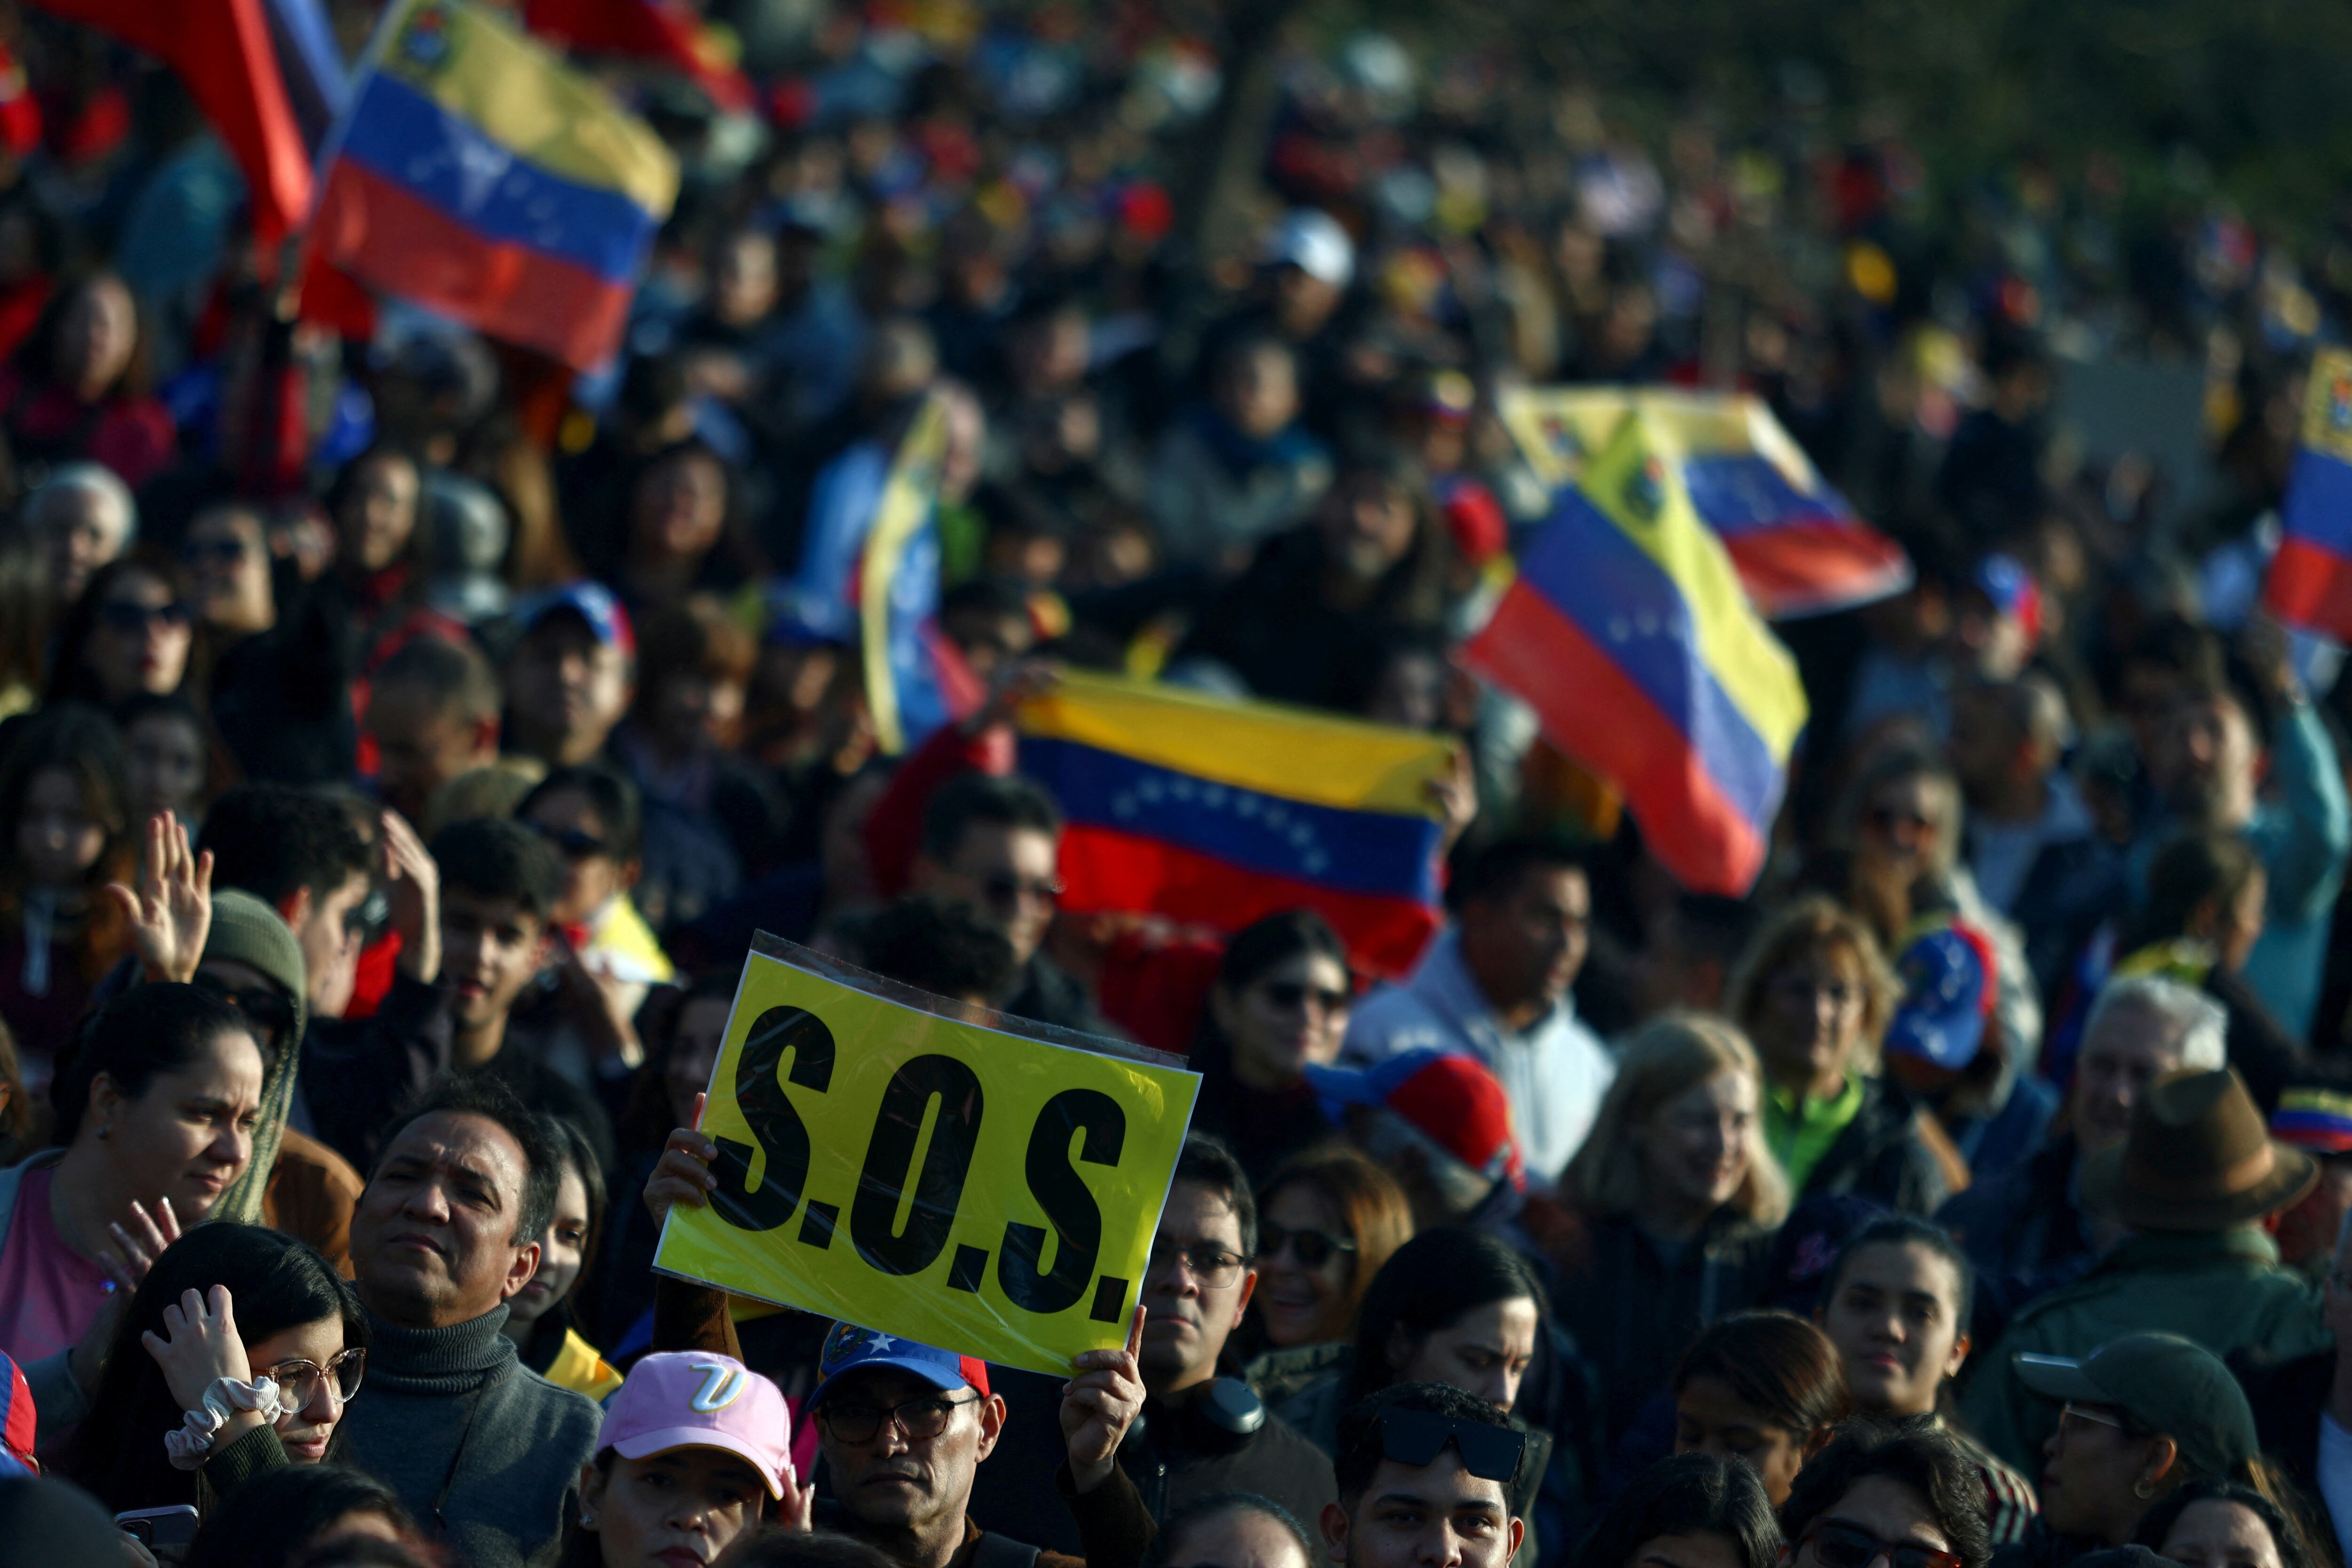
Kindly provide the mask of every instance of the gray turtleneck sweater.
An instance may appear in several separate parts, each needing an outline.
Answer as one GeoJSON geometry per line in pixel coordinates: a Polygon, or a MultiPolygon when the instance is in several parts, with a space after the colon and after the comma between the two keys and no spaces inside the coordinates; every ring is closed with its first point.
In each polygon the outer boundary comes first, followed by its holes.
{"type": "Polygon", "coordinates": [[[438,1524],[473,1568],[521,1568],[555,1560],[582,1467],[593,1456],[602,1418],[598,1406],[578,1394],[556,1387],[519,1363],[513,1343],[499,1331],[508,1310],[502,1306],[481,1317],[446,1328],[421,1331],[396,1327],[370,1312],[373,1339],[363,1386],[343,1417],[349,1460],[390,1485],[429,1532],[438,1524]]]}

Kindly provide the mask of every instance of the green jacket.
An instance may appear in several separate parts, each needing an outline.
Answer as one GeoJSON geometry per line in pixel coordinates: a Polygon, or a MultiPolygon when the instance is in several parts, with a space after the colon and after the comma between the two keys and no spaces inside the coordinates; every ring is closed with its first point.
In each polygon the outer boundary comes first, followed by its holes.
{"type": "Polygon", "coordinates": [[[2021,1351],[2080,1358],[2121,1334],[2164,1330],[2192,1339],[2224,1358],[2242,1353],[2263,1360],[2285,1360],[2326,1349],[2333,1342],[2323,1321],[2320,1297],[2301,1277],[2281,1267],[2275,1245],[2264,1232],[2250,1227],[2214,1234],[2145,1233],[2126,1239],[2078,1282],[2032,1302],[2020,1310],[1962,1399],[1969,1431],[1998,1458],[2030,1475],[2041,1472],[2043,1444],[2056,1426],[2057,1408],[2032,1395],[2015,1373],[2012,1357],[2021,1351]]]}

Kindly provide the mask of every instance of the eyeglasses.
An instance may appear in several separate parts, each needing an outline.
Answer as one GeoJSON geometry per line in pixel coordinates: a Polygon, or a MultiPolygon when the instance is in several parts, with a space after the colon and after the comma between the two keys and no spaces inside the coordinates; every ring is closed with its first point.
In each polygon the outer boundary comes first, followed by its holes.
{"type": "Polygon", "coordinates": [[[322,1365],[307,1360],[291,1360],[266,1369],[266,1374],[279,1385],[282,1403],[298,1409],[307,1406],[314,1397],[323,1379],[329,1379],[337,1404],[348,1403],[359,1391],[364,1373],[366,1352],[362,1347],[352,1347],[322,1365]]]}
{"type": "Polygon", "coordinates": [[[100,625],[111,631],[126,635],[143,634],[150,625],[160,623],[168,627],[182,627],[190,624],[191,611],[187,605],[177,601],[163,605],[152,606],[128,600],[114,600],[100,605],[97,614],[100,625]]]}
{"type": "Polygon", "coordinates": [[[1343,989],[1328,989],[1309,986],[1297,982],[1272,982],[1264,985],[1263,990],[1268,1001],[1276,1007],[1286,1010],[1297,1009],[1309,998],[1318,1004],[1327,1015],[1347,1007],[1352,1000],[1352,994],[1343,989]]]}
{"type": "Polygon", "coordinates": [[[2072,1424],[2089,1423],[2105,1426],[2128,1434],[2133,1430],[2132,1424],[2122,1417],[2090,1407],[2068,1402],[2061,1405],[2060,1423],[2062,1429],[2072,1424]]]}
{"type": "Polygon", "coordinates": [[[1449,1442],[1455,1447],[1466,1469],[1475,1477],[1510,1486],[1515,1481],[1525,1450],[1526,1436],[1515,1427],[1468,1421],[1428,1411],[1389,1408],[1380,1414],[1382,1455],[1388,1460],[1415,1468],[1432,1465],[1449,1442]]]}
{"type": "Polygon", "coordinates": [[[583,860],[610,853],[610,845],[608,840],[578,829],[556,829],[536,822],[530,822],[527,825],[569,860],[583,860]]]}
{"type": "Polygon", "coordinates": [[[992,908],[1003,909],[1013,907],[1023,901],[1052,903],[1066,891],[1066,885],[1060,878],[1024,878],[1003,872],[973,878],[985,902],[992,908]]]}
{"type": "Polygon", "coordinates": [[[1318,1229],[1307,1228],[1290,1230],[1270,1222],[1261,1221],[1259,1258],[1265,1259],[1279,1257],[1286,1246],[1292,1248],[1299,1264],[1307,1268],[1320,1268],[1336,1254],[1355,1254],[1359,1244],[1353,1240],[1335,1237],[1318,1229]]]}
{"type": "Polygon", "coordinates": [[[268,1036],[268,1043],[274,1045],[283,1040],[292,1028],[295,1016],[291,1002],[274,990],[259,988],[236,988],[211,974],[199,971],[192,983],[230,1005],[268,1036]]]}
{"type": "Polygon", "coordinates": [[[964,1399],[928,1396],[887,1407],[864,1403],[825,1402],[817,1411],[818,1419],[831,1436],[844,1443],[861,1444],[873,1440],[887,1424],[895,1424],[909,1442],[920,1442],[938,1437],[947,1427],[956,1408],[979,1402],[978,1398],[964,1399]]]}
{"type": "Polygon", "coordinates": [[[1155,1240],[1148,1258],[1148,1277],[1157,1278],[1181,1259],[1200,1284],[1211,1289],[1229,1286],[1238,1279],[1247,1260],[1242,1255],[1213,1243],[1198,1243],[1181,1246],[1155,1240]]]}
{"type": "Polygon", "coordinates": [[[1960,1568],[1962,1559],[1956,1553],[1908,1543],[1888,1542],[1858,1527],[1832,1520],[1819,1520],[1810,1528],[1804,1539],[1811,1543],[1816,1559],[1826,1568],[1865,1568],[1883,1556],[1891,1568],[1960,1568]]]}

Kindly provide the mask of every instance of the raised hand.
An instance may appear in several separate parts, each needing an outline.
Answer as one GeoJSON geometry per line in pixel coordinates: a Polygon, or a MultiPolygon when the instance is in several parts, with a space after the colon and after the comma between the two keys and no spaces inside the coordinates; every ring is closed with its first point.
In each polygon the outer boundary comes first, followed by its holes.
{"type": "Polygon", "coordinates": [[[130,1226],[112,1221],[107,1226],[113,1250],[100,1249],[96,1259],[113,1288],[68,1357],[68,1370],[83,1390],[94,1395],[108,1351],[135,1291],[161,1252],[182,1235],[182,1228],[169,1199],[163,1197],[152,1214],[137,1201],[131,1203],[130,1226]]]}
{"type": "Polygon", "coordinates": [[[398,965],[404,973],[428,985],[436,980],[441,959],[438,907],[439,879],[437,867],[414,828],[397,813],[385,809],[381,817],[381,846],[384,858],[392,925],[402,938],[398,965]]]}
{"type": "MultiPolygon", "coordinates": [[[[670,1209],[680,1203],[691,1207],[706,1206],[718,1181],[708,1167],[718,1152],[715,1142],[692,1128],[674,1129],[645,1189],[644,1199],[657,1225],[666,1223],[670,1209]]],[[[698,1126],[705,1110],[707,1095],[697,1094],[695,1120],[698,1126]]]]}
{"type": "Polygon", "coordinates": [[[215,1285],[207,1298],[193,1289],[184,1291],[179,1302],[166,1305],[161,1315],[163,1332],[143,1331],[141,1342],[161,1368],[173,1396],[184,1411],[196,1408],[214,1382],[224,1377],[250,1384],[253,1374],[248,1357],[234,1322],[232,1296],[226,1286],[215,1285]]]}
{"type": "Polygon", "coordinates": [[[170,812],[158,812],[147,824],[145,869],[139,889],[110,882],[105,891],[124,915],[146,981],[184,983],[193,978],[200,963],[211,920],[211,882],[214,860],[212,853],[194,854],[185,826],[170,812]]]}
{"type": "Polygon", "coordinates": [[[1108,1479],[1120,1444],[1146,1399],[1138,1360],[1147,1309],[1138,1302],[1124,1348],[1084,1352],[1072,1359],[1076,1375],[1066,1384],[1059,1415],[1075,1490],[1084,1494],[1108,1479]]]}

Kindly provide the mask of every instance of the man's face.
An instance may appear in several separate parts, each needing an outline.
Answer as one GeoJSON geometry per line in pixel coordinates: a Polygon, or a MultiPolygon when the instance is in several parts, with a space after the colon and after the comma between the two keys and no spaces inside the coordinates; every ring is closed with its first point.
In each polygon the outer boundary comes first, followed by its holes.
{"type": "Polygon", "coordinates": [[[2223,695],[2204,695],[2176,701],[2158,729],[2148,763],[2151,781],[2169,808],[2190,822],[2225,828],[2242,826],[2253,803],[2257,752],[2252,727],[2235,699],[2223,695]]]}
{"type": "Polygon", "coordinates": [[[322,898],[314,897],[294,931],[305,962],[309,1005],[314,1016],[339,1017],[351,1000],[362,943],[354,917],[370,892],[370,880],[363,872],[352,872],[341,885],[322,898]]]}
{"type": "Polygon", "coordinates": [[[1361,1495],[1326,1505],[1321,1517],[1322,1532],[1332,1559],[1350,1568],[1505,1568],[1518,1549],[1526,1527],[1511,1516],[1503,1484],[1472,1476],[1450,1444],[1426,1467],[1411,1467],[1384,1459],[1361,1495]]]}
{"type": "Polygon", "coordinates": [[[1179,1181],[1171,1188],[1154,1240],[1140,1298],[1148,1311],[1139,1358],[1147,1388],[1162,1397],[1212,1378],[1227,1337],[1238,1327],[1258,1277],[1243,1252],[1239,1221],[1227,1194],[1197,1182],[1179,1181]]]}
{"type": "Polygon", "coordinates": [[[509,1132],[488,1118],[466,1112],[436,1112],[409,1124],[384,1149],[353,1211],[351,1251],[360,1292],[371,1310],[405,1327],[446,1327],[479,1317],[520,1290],[537,1267],[540,1247],[514,1240],[524,1200],[528,1166],[522,1148],[509,1132]]]}
{"type": "Polygon", "coordinates": [[[525,638],[515,655],[509,677],[512,710],[524,747],[557,766],[583,763],[596,757],[633,696],[627,658],[618,647],[603,644],[576,612],[551,612],[525,638]]]}
{"type": "Polygon", "coordinates": [[[2149,1007],[2130,1005],[2111,1007],[2085,1035],[2079,1055],[2074,1089],[2073,1123],[2080,1144],[2087,1153],[2119,1144],[2127,1137],[2134,1101],[2153,1079],[2181,1068],[2184,1028],[2149,1007]]]}
{"type": "Polygon", "coordinates": [[[1585,873],[1575,868],[1528,868],[1502,897],[1474,900],[1465,905],[1461,918],[1461,939],[1465,958],[1491,1000],[1505,1005],[1538,1001],[1555,1001],[1565,995],[1577,976],[1588,951],[1591,895],[1585,873]]]}
{"type": "Polygon", "coordinates": [[[415,685],[377,686],[371,695],[366,728],[375,745],[379,760],[378,788],[386,804],[411,821],[422,820],[426,801],[436,787],[463,773],[496,760],[495,725],[472,721],[415,685]]]}
{"type": "Polygon", "coordinates": [[[479,1028],[508,1012],[545,960],[545,924],[513,899],[488,899],[462,889],[444,886],[440,909],[443,952],[440,984],[448,991],[453,1018],[461,1030],[479,1028]]]}
{"type": "Polygon", "coordinates": [[[1867,1535],[1885,1548],[1913,1546],[1944,1553],[1954,1550],[1927,1499],[1910,1486],[1883,1475],[1872,1475],[1858,1481],[1819,1516],[1793,1545],[1792,1568],[1830,1568],[1819,1547],[1824,1536],[1851,1539],[1867,1535]]]}
{"type": "Polygon", "coordinates": [[[920,889],[972,906],[999,926],[1012,944],[1016,963],[1025,965],[1037,950],[1053,918],[1059,891],[1056,837],[1038,829],[978,821],[968,826],[953,856],[943,865],[925,860],[919,868],[920,889]]]}
{"type": "Polygon", "coordinates": [[[1003,1401],[980,1398],[969,1386],[947,1392],[901,1370],[877,1367],[848,1374],[829,1389],[818,1413],[821,1449],[835,1493],[857,1519],[880,1531],[902,1531],[940,1520],[966,1506],[978,1466],[992,1452],[1003,1427],[1003,1401]],[[933,1436],[917,1436],[940,1417],[934,1402],[950,1405],[943,1426],[933,1436]],[[873,1434],[863,1441],[845,1441],[843,1432],[855,1436],[871,1425],[873,1434]],[[913,1404],[894,1417],[888,1412],[913,1404]]]}

